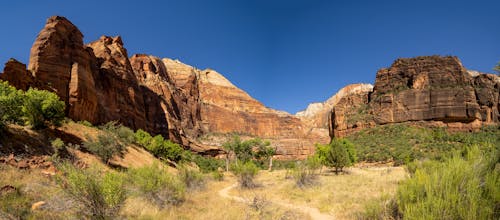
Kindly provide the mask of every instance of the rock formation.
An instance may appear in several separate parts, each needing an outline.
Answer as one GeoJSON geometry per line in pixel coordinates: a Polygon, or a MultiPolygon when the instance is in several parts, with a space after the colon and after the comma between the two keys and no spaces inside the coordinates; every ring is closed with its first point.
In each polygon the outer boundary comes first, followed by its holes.
{"type": "Polygon", "coordinates": [[[500,118],[498,110],[499,104],[500,80],[498,76],[491,74],[480,74],[467,71],[456,57],[427,56],[405,59],[397,59],[390,68],[378,70],[374,88],[372,93],[355,97],[346,97],[332,110],[331,129],[331,136],[343,136],[364,127],[380,124],[395,123],[411,121],[427,121],[434,125],[445,126],[457,130],[474,130],[485,124],[498,123],[500,118]]]}
{"type": "Polygon", "coordinates": [[[48,19],[47,23],[38,36],[31,51],[30,62],[27,70],[25,65],[13,60],[8,62],[1,77],[20,89],[32,87],[54,91],[66,104],[67,116],[75,120],[86,120],[94,124],[100,124],[112,121],[117,121],[134,129],[143,129],[154,134],[160,134],[195,151],[216,154],[221,152],[217,148],[233,134],[239,134],[246,138],[258,137],[271,140],[281,158],[303,158],[313,152],[315,143],[327,143],[329,139],[327,131],[315,132],[306,126],[304,122],[295,116],[268,108],[228,81],[225,77],[213,70],[200,70],[175,60],[139,54],[129,58],[121,38],[104,36],[88,45],[83,45],[83,35],[73,24],[64,17],[55,16],[48,19]]]}

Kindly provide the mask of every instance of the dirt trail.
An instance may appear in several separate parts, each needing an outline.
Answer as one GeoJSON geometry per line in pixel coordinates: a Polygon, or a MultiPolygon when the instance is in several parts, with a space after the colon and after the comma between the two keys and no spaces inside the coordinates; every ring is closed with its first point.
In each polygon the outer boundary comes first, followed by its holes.
{"type": "MultiPolygon", "coordinates": [[[[272,203],[291,209],[293,209],[304,213],[309,215],[312,219],[317,220],[331,220],[336,218],[333,215],[323,214],[316,208],[300,205],[296,205],[276,200],[271,200],[272,203]]],[[[237,183],[236,183],[232,185],[224,188],[217,193],[222,197],[244,203],[249,203],[251,202],[241,197],[229,195],[229,191],[236,187],[237,187],[237,183]]]]}

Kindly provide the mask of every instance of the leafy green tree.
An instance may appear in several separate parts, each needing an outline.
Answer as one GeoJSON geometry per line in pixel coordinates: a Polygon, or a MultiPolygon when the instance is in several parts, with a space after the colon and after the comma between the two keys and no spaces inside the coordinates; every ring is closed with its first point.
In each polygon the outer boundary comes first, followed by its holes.
{"type": "Polygon", "coordinates": [[[240,162],[245,163],[252,160],[265,160],[270,159],[270,166],[272,166],[272,157],[275,153],[275,149],[270,146],[270,141],[264,141],[259,138],[252,139],[244,141],[241,141],[240,137],[235,135],[230,141],[224,143],[223,146],[226,152],[226,170],[228,170],[231,158],[235,158],[235,163],[237,164],[240,162]]]}
{"type": "Polygon", "coordinates": [[[273,157],[276,153],[276,149],[270,146],[270,142],[268,141],[262,141],[261,139],[257,138],[252,140],[251,145],[257,150],[254,154],[255,159],[260,160],[269,160],[268,169],[272,170],[272,162],[273,157]]]}
{"type": "Polygon", "coordinates": [[[499,76],[500,74],[500,61],[494,68],[494,70],[498,72],[499,76]]]}
{"type": "Polygon", "coordinates": [[[22,114],[23,97],[23,93],[21,90],[17,90],[6,82],[0,81],[0,123],[9,122],[21,122],[22,114]]]}
{"type": "Polygon", "coordinates": [[[25,92],[24,103],[22,107],[22,111],[28,122],[34,129],[42,128],[48,125],[60,125],[65,116],[64,112],[65,106],[64,102],[60,101],[59,97],[55,94],[47,91],[34,89],[30,88],[29,90],[25,92]]]}
{"type": "Polygon", "coordinates": [[[350,166],[357,161],[357,157],[352,143],[346,139],[333,139],[329,145],[317,145],[316,149],[316,153],[320,161],[326,166],[331,167],[335,167],[335,173],[342,172],[344,167],[350,166]]]}

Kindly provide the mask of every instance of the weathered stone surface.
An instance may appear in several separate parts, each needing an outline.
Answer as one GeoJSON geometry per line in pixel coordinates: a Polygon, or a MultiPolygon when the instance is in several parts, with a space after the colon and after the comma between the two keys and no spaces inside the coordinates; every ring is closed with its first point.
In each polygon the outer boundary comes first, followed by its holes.
{"type": "Polygon", "coordinates": [[[48,19],[46,25],[39,34],[32,47],[30,57],[28,68],[33,74],[37,81],[44,82],[38,87],[56,92],[67,105],[69,104],[69,83],[71,79],[71,74],[74,63],[77,63],[79,69],[86,69],[79,72],[92,72],[93,53],[83,45],[83,35],[70,21],[63,17],[57,16],[53,16],[48,19]]]}
{"type": "MultiPolygon", "coordinates": [[[[321,136],[322,143],[326,143],[330,140],[329,132],[331,112],[334,107],[339,105],[338,104],[343,98],[347,96],[358,95],[358,94],[365,95],[373,90],[373,86],[370,84],[351,84],[340,89],[336,94],[331,97],[326,101],[321,103],[313,103],[308,106],[306,110],[296,113],[296,116],[300,118],[312,132],[316,133],[317,136],[321,136]]],[[[342,106],[346,108],[351,108],[351,106],[342,106]]],[[[341,105],[341,106],[346,104],[345,100],[341,105]]],[[[351,100],[346,103],[352,102],[351,100]]]]}
{"type": "Polygon", "coordinates": [[[4,71],[0,76],[0,80],[8,81],[10,85],[11,85],[19,89],[26,90],[28,90],[31,85],[32,85],[34,81],[33,77],[30,72],[26,70],[26,65],[14,59],[10,59],[5,65],[4,67],[4,71]]]}
{"type": "MultiPolygon", "coordinates": [[[[498,105],[499,89],[499,77],[492,74],[483,74],[472,71],[467,71],[462,65],[459,59],[455,57],[428,56],[396,60],[390,68],[378,70],[373,93],[363,98],[358,97],[351,105],[362,106],[362,110],[354,108],[349,111],[339,106],[334,109],[332,113],[331,128],[334,130],[330,132],[332,136],[342,136],[357,130],[356,128],[379,124],[395,123],[411,121],[429,121],[435,124],[440,124],[454,130],[474,130],[485,124],[495,123],[499,121],[498,105]]],[[[346,104],[354,100],[345,100],[346,104]]]]}

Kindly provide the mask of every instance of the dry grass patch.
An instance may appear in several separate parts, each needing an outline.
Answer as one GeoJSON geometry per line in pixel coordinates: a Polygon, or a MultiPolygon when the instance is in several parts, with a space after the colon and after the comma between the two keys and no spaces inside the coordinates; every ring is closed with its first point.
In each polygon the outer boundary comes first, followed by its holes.
{"type": "Polygon", "coordinates": [[[323,213],[332,215],[339,219],[355,219],[357,214],[363,210],[365,204],[369,201],[387,195],[392,195],[396,192],[398,183],[405,178],[407,174],[403,167],[375,167],[373,168],[352,168],[348,169],[349,174],[334,175],[336,174],[324,171],[318,178],[319,183],[313,186],[304,188],[298,188],[293,180],[285,178],[286,171],[283,170],[270,172],[262,171],[257,178],[257,182],[261,183],[262,187],[250,190],[242,189],[235,190],[231,193],[236,196],[245,197],[250,197],[257,194],[279,201],[316,208],[323,213]]]}

